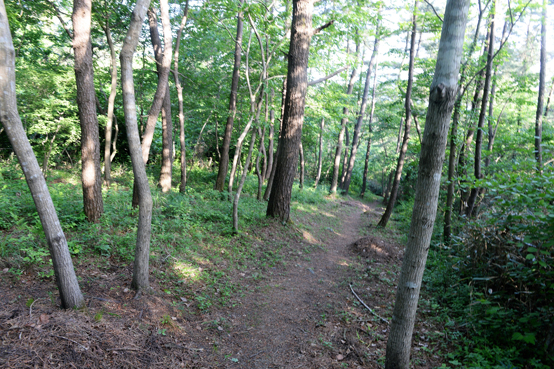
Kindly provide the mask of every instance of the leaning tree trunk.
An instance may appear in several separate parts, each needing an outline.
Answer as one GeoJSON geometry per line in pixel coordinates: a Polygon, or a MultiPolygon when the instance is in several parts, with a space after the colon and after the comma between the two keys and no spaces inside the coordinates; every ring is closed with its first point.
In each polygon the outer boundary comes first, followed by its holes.
{"type": "Polygon", "coordinates": [[[277,163],[273,184],[270,195],[266,214],[270,217],[277,217],[283,222],[287,222],[290,215],[290,205],[291,193],[297,165],[304,116],[305,98],[308,83],[307,76],[307,71],[310,43],[312,35],[331,24],[329,23],[315,30],[312,29],[313,0],[293,0],[293,15],[288,62],[287,83],[287,88],[284,111],[282,131],[280,135],[277,163]]]}
{"type": "Polygon", "coordinates": [[[373,68],[378,54],[380,38],[379,32],[380,26],[378,21],[376,28],[376,33],[373,52],[368,67],[362,99],[360,110],[354,130],[351,150],[345,177],[342,189],[347,195],[348,193],[355,162],[361,128],[365,114],[369,93],[369,87],[373,68]]]}
{"type": "Polygon", "coordinates": [[[78,308],[84,305],[84,299],[80,290],[65,236],[58,218],[44,178],[41,172],[39,165],[23,128],[17,108],[15,88],[15,54],[6,12],[4,1],[0,0],[0,92],[0,119],[21,166],[34,201],[45,235],[52,261],[56,282],[58,287],[63,308],[78,308]]]}
{"type": "Polygon", "coordinates": [[[367,147],[365,159],[363,178],[362,187],[360,197],[364,197],[367,186],[367,180],[369,165],[369,160],[372,141],[372,125],[375,106],[376,84],[378,64],[376,60],[374,78],[373,82],[372,101],[369,120],[369,130],[367,147]]]}
{"type": "Polygon", "coordinates": [[[77,94],[77,102],[81,127],[82,175],[82,180],[84,212],[88,220],[94,223],[98,222],[103,210],[101,171],[100,166],[100,154],[99,133],[95,102],[96,98],[94,86],[94,81],[92,59],[91,32],[91,0],[74,0],[72,19],[74,31],[73,45],[75,56],[75,62],[74,66],[76,78],[77,94]]]}
{"type": "Polygon", "coordinates": [[[545,86],[546,82],[545,78],[546,66],[546,28],[547,6],[547,1],[543,0],[541,26],[541,40],[540,63],[539,85],[537,109],[536,113],[535,130],[535,159],[537,163],[537,169],[539,173],[542,173],[542,151],[541,147],[542,137],[542,124],[544,105],[545,86]]]}
{"type": "MultiPolygon", "coordinates": [[[[339,132],[333,166],[333,172],[332,176],[330,189],[330,193],[335,193],[337,189],[339,176],[340,162],[342,152],[342,148],[346,127],[348,120],[349,108],[344,106],[343,111],[343,117],[341,120],[341,128],[339,132]]],[[[353,68],[347,88],[346,95],[351,95],[353,90],[354,84],[357,77],[358,69],[358,65],[357,62],[354,68],[353,68]]],[[[356,56],[359,56],[360,43],[356,43],[356,56]]]]}
{"type": "MultiPolygon", "coordinates": [[[[227,174],[229,163],[229,151],[235,114],[236,114],[236,106],[239,78],[240,66],[241,58],[243,26],[243,16],[242,11],[239,11],[237,18],[237,28],[234,58],[234,64],[232,76],[231,90],[229,102],[229,109],[222,146],[221,157],[219,164],[219,168],[215,186],[215,190],[222,192],[224,189],[225,181],[227,174]]],[[[242,4],[242,0],[239,0],[239,8],[242,4]]]]}
{"type": "Polygon", "coordinates": [[[415,45],[417,30],[416,16],[418,1],[416,0],[414,4],[413,22],[411,40],[408,84],[406,94],[405,107],[406,111],[404,135],[402,145],[398,159],[397,165],[386,209],[378,224],[381,227],[386,227],[391,215],[396,202],[398,192],[404,163],[407,150],[412,116],[411,111],[411,97],[413,81],[413,74],[415,54],[415,45]]]}
{"type": "Polygon", "coordinates": [[[396,299],[386,350],[386,369],[408,369],[411,341],[422,279],[436,215],[439,196],[441,174],[445,151],[449,122],[457,91],[457,83],[469,5],[469,0],[448,0],[445,11],[434,77],[431,87],[417,180],[412,219],[398,284],[396,299]]]}
{"type": "MultiPolygon", "coordinates": [[[[474,176],[476,180],[483,178],[483,174],[481,172],[481,167],[482,147],[484,123],[486,115],[490,90],[490,85],[492,74],[493,55],[494,43],[494,29],[495,24],[494,20],[495,12],[495,0],[493,0],[490,16],[491,18],[490,22],[489,41],[487,57],[486,72],[481,105],[477,129],[475,150],[474,157],[474,176]]],[[[472,188],[467,202],[466,215],[468,217],[472,215],[479,190],[477,187],[472,188]]]]}
{"type": "MultiPolygon", "coordinates": [[[[167,192],[171,190],[172,166],[173,152],[173,127],[171,117],[171,104],[169,88],[169,84],[167,84],[165,94],[162,105],[162,162],[159,183],[162,192],[167,192]]],[[[159,36],[157,16],[154,10],[151,7],[147,12],[152,45],[156,62],[156,68],[159,76],[161,72],[161,67],[164,52],[162,49],[162,44],[159,36]]]]}
{"type": "MultiPolygon", "coordinates": [[[[139,207],[139,216],[132,285],[135,290],[141,291],[149,287],[149,263],[152,211],[153,203],[142,153],[137,121],[132,62],[145,16],[151,0],[138,0],[132,13],[130,26],[120,54],[123,101],[127,135],[135,182],[138,191],[139,207]]],[[[168,7],[167,0],[160,0],[162,14],[168,14],[168,7]]]]}
{"type": "MultiPolygon", "coordinates": [[[[109,186],[111,181],[111,164],[112,158],[110,149],[112,145],[112,129],[114,118],[114,112],[115,100],[117,89],[117,61],[115,49],[111,36],[111,32],[108,20],[103,27],[110,51],[111,65],[111,88],[108,103],[107,119],[106,126],[105,137],[104,160],[104,180],[107,186],[109,186]]],[[[116,139],[114,138],[114,144],[116,139]]]]}
{"type": "Polygon", "coordinates": [[[318,160],[318,164],[314,187],[316,190],[321,176],[323,157],[323,143],[324,125],[325,119],[323,118],[321,119],[320,128],[319,141],[318,160]]]}

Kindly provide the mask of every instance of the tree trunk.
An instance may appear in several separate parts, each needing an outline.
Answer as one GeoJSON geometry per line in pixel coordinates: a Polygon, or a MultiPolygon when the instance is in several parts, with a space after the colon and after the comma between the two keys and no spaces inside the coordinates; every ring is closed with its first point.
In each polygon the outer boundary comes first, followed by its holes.
{"type": "MultiPolygon", "coordinates": [[[[261,150],[263,147],[265,150],[263,136],[263,132],[259,127],[258,129],[258,133],[260,136],[260,142],[259,151],[256,162],[256,172],[258,179],[258,183],[257,200],[260,201],[262,200],[262,190],[264,178],[265,168],[260,168],[261,150]]],[[[267,99],[267,94],[266,97],[267,99]]]]}
{"type": "Polygon", "coordinates": [[[350,139],[348,127],[347,125],[345,128],[345,146],[343,150],[342,161],[342,169],[339,183],[338,188],[342,190],[344,183],[348,162],[348,150],[351,144],[350,139]]]}
{"type": "MultiPolygon", "coordinates": [[[[111,89],[108,101],[107,121],[106,125],[104,155],[104,178],[105,184],[109,187],[111,180],[111,164],[112,158],[110,150],[112,143],[112,129],[114,117],[114,112],[115,100],[117,89],[117,60],[115,50],[111,36],[111,31],[107,20],[103,28],[108,44],[110,50],[111,66],[111,89]]],[[[114,139],[114,145],[115,143],[115,137],[114,139]]],[[[115,152],[115,147],[113,151],[115,152]]]]}
{"type": "Polygon", "coordinates": [[[62,229],[58,218],[44,178],[42,174],[37,160],[25,133],[17,108],[15,89],[15,53],[10,32],[4,1],[0,0],[0,92],[0,119],[21,166],[34,201],[46,238],[52,260],[56,283],[58,287],[63,308],[78,308],[84,305],[84,299],[80,290],[65,236],[62,229]]]}
{"type": "Polygon", "coordinates": [[[550,90],[546,104],[544,115],[545,119],[548,115],[549,109],[552,95],[554,90],[554,77],[553,77],[551,82],[551,86],[550,90]]]}
{"type": "MultiPolygon", "coordinates": [[[[275,112],[272,107],[269,113],[270,126],[269,131],[267,155],[268,159],[267,160],[266,172],[264,174],[264,179],[269,179],[272,169],[273,165],[274,137],[274,126],[275,112]]],[[[271,89],[270,98],[271,104],[273,103],[274,95],[274,91],[272,87],[271,89]]]]}
{"type": "MultiPolygon", "coordinates": [[[[168,82],[162,105],[162,159],[161,170],[159,180],[159,185],[163,193],[171,190],[172,169],[173,159],[173,127],[171,119],[171,104],[169,88],[168,82]]],[[[158,23],[156,13],[151,7],[147,13],[148,17],[151,40],[154,52],[156,63],[156,68],[159,76],[161,72],[161,65],[163,61],[163,55],[164,53],[158,31],[158,23]]]]}
{"type": "Polygon", "coordinates": [[[376,28],[376,33],[373,52],[369,63],[365,83],[363,95],[360,110],[354,130],[351,150],[345,177],[342,189],[347,195],[348,193],[352,176],[352,172],[354,167],[359,140],[360,131],[365,114],[369,93],[369,87],[373,68],[375,64],[379,48],[380,37],[379,33],[380,29],[379,21],[376,28]]]}
{"type": "Polygon", "coordinates": [[[395,304],[386,351],[386,369],[408,369],[412,335],[420,289],[438,204],[442,166],[444,159],[449,122],[457,91],[457,82],[469,5],[468,0],[448,0],[445,11],[434,77],[432,82],[419,166],[411,224],[399,279],[395,304]]]}
{"type": "MultiPolygon", "coordinates": [[[[477,129],[476,142],[474,157],[474,176],[476,180],[483,178],[483,174],[481,172],[481,167],[482,147],[484,123],[486,115],[488,102],[492,72],[494,41],[494,29],[495,24],[494,20],[495,12],[495,0],[493,0],[490,16],[491,18],[490,22],[489,41],[487,57],[486,72],[481,105],[477,129]]],[[[479,192],[479,188],[473,187],[471,191],[467,204],[466,213],[468,217],[472,215],[477,196],[479,192]]]]}
{"type": "Polygon", "coordinates": [[[542,173],[542,150],[541,146],[542,138],[542,123],[544,107],[544,100],[546,80],[545,81],[546,65],[546,29],[547,7],[547,1],[543,0],[541,26],[541,40],[540,63],[539,85],[538,98],[535,126],[535,159],[537,163],[537,169],[539,173],[542,173]]]}
{"type": "Polygon", "coordinates": [[[277,217],[283,222],[287,222],[290,215],[290,204],[291,194],[298,158],[301,138],[305,104],[305,98],[307,87],[307,71],[310,41],[313,34],[325,27],[321,27],[313,31],[312,26],[313,0],[293,0],[293,15],[290,45],[288,57],[287,88],[284,111],[282,131],[279,142],[279,155],[277,159],[277,165],[266,214],[270,217],[277,217]]]}
{"type": "Polygon", "coordinates": [[[404,135],[401,149],[399,155],[395,174],[389,198],[385,212],[377,225],[385,228],[395,205],[401,178],[405,157],[407,151],[411,121],[412,117],[411,110],[411,97],[413,81],[413,74],[415,54],[415,44],[417,32],[416,14],[417,10],[418,1],[416,0],[414,4],[414,12],[412,20],[413,24],[412,29],[409,66],[409,71],[408,84],[406,94],[405,107],[406,111],[405,118],[405,124],[404,135]]]}
{"type": "MultiPolygon", "coordinates": [[[[145,162],[143,158],[137,122],[132,63],[133,57],[138,41],[143,22],[151,0],[138,0],[132,13],[130,26],[120,54],[123,101],[127,135],[135,182],[138,191],[139,207],[139,217],[132,284],[132,288],[141,291],[149,287],[149,256],[151,232],[152,209],[153,203],[145,167],[145,162]]],[[[162,13],[168,15],[168,7],[167,0],[160,0],[160,6],[162,13]]]]}
{"type": "MultiPolygon", "coordinates": [[[[338,138],[337,143],[333,167],[333,174],[330,189],[330,193],[335,193],[337,189],[339,176],[340,162],[342,151],[342,147],[345,133],[346,125],[348,121],[349,108],[344,106],[343,111],[343,117],[341,120],[341,127],[338,138]]],[[[351,95],[352,93],[354,84],[357,77],[358,69],[358,64],[357,62],[352,71],[348,85],[346,95],[351,95]]],[[[356,43],[356,55],[359,56],[360,47],[360,43],[356,43]]]]}
{"type": "Polygon", "coordinates": [[[318,159],[318,163],[317,172],[315,180],[314,187],[315,188],[317,189],[321,176],[322,167],[323,155],[323,143],[324,125],[325,119],[323,118],[322,117],[320,125],[319,144],[318,159]]]}
{"type": "Polygon", "coordinates": [[[179,116],[180,138],[180,145],[181,155],[180,164],[181,174],[179,190],[183,194],[186,189],[187,176],[186,169],[186,153],[185,132],[184,125],[185,119],[183,105],[183,95],[182,88],[178,72],[178,66],[180,42],[183,30],[186,24],[188,17],[189,1],[187,0],[186,3],[183,17],[178,31],[174,53],[174,76],[176,88],[178,95],[179,116]]]}
{"type": "Polygon", "coordinates": [[[365,160],[363,178],[362,187],[360,195],[363,198],[367,189],[367,179],[369,163],[369,159],[372,141],[372,124],[375,107],[376,84],[378,63],[376,60],[374,78],[373,82],[372,101],[368,126],[369,128],[368,140],[366,153],[365,160]]]}
{"type": "Polygon", "coordinates": [[[43,160],[43,163],[42,172],[45,178],[46,178],[47,175],[49,158],[53,149],[53,144],[55,140],[57,134],[60,128],[60,125],[58,125],[49,143],[48,148],[45,152],[43,160]]]}
{"type": "Polygon", "coordinates": [[[252,136],[250,145],[248,153],[245,164],[239,184],[236,192],[234,197],[233,206],[233,215],[232,213],[233,221],[233,229],[234,233],[238,233],[238,208],[241,192],[246,179],[251,158],[256,139],[256,127],[252,131],[252,136]]]}
{"type": "MultiPolygon", "coordinates": [[[[229,111],[223,139],[221,158],[219,164],[219,168],[215,186],[215,190],[222,192],[224,189],[225,181],[227,174],[229,162],[229,151],[235,114],[236,114],[236,104],[238,88],[241,58],[243,25],[243,13],[239,10],[237,17],[237,28],[235,48],[234,59],[234,64],[232,77],[231,90],[229,102],[229,111]]],[[[239,0],[239,7],[242,6],[242,0],[239,0]]]]}
{"type": "Polygon", "coordinates": [[[300,169],[299,184],[299,188],[302,189],[303,189],[304,184],[305,164],[304,157],[304,153],[302,143],[301,141],[299,145],[300,165],[300,169]]]}
{"type": "Polygon", "coordinates": [[[99,134],[95,103],[96,99],[94,85],[91,38],[91,0],[74,0],[72,19],[74,31],[73,45],[75,56],[75,62],[74,66],[76,78],[77,94],[77,102],[81,127],[82,175],[82,180],[84,212],[89,222],[97,223],[103,212],[103,204],[101,183],[100,153],[99,134]]]}

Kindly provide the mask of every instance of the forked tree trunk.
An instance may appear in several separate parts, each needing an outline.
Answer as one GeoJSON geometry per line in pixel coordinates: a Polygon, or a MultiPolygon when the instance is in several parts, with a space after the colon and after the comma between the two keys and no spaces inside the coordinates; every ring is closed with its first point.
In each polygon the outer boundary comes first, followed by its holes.
{"type": "Polygon", "coordinates": [[[430,90],[430,95],[419,166],[411,224],[399,279],[395,303],[386,352],[386,369],[408,369],[412,335],[421,284],[438,205],[441,175],[450,118],[457,91],[457,83],[469,5],[469,0],[448,0],[445,11],[434,77],[430,90]]]}
{"type": "MultiPolygon", "coordinates": [[[[138,42],[139,36],[146,13],[151,0],[138,0],[131,16],[131,22],[120,53],[123,101],[127,135],[135,182],[138,190],[139,208],[139,216],[133,275],[131,287],[139,291],[149,288],[149,256],[151,232],[152,209],[153,203],[142,153],[137,121],[132,62],[134,53],[138,42]]],[[[161,0],[161,7],[162,13],[168,13],[168,7],[167,0],[161,0]]]]}
{"type": "Polygon", "coordinates": [[[386,209],[378,224],[381,227],[386,227],[395,206],[401,178],[405,157],[407,150],[412,116],[411,111],[411,97],[413,81],[416,36],[417,30],[416,16],[418,1],[416,0],[414,4],[413,22],[411,40],[408,84],[406,94],[405,107],[406,111],[404,135],[401,149],[399,155],[396,169],[386,209]]]}
{"type": "Polygon", "coordinates": [[[376,33],[372,55],[368,66],[364,89],[360,110],[354,130],[351,150],[345,177],[342,189],[347,195],[348,193],[353,171],[356,158],[357,150],[359,142],[361,128],[365,114],[369,93],[369,88],[371,77],[378,53],[379,48],[380,28],[379,21],[376,27],[376,33]]]}
{"type": "MultiPolygon", "coordinates": [[[[342,153],[342,148],[346,127],[348,120],[349,108],[344,106],[343,111],[343,116],[341,120],[341,127],[337,141],[337,143],[333,165],[333,172],[332,176],[330,189],[330,193],[335,193],[337,190],[339,178],[340,161],[342,153]]],[[[346,95],[351,95],[353,90],[354,84],[357,77],[358,69],[358,64],[357,62],[352,71],[348,85],[346,95]]],[[[359,54],[360,48],[360,43],[356,43],[356,56],[360,55],[359,54]]]]}
{"type": "Polygon", "coordinates": [[[375,106],[376,84],[378,64],[376,60],[374,78],[373,82],[372,101],[368,126],[369,130],[367,147],[365,159],[362,187],[360,195],[363,198],[367,189],[367,180],[369,165],[369,160],[372,141],[372,125],[375,106]]]}
{"type": "MultiPolygon", "coordinates": [[[[215,190],[222,192],[224,189],[229,163],[229,150],[231,141],[234,119],[236,112],[236,105],[238,89],[239,77],[241,58],[243,26],[243,14],[240,9],[237,18],[237,28],[234,58],[234,64],[232,76],[231,90],[230,94],[228,114],[223,141],[218,173],[215,185],[215,190]]],[[[242,1],[239,0],[239,7],[242,6],[242,1]]]]}
{"type": "Polygon", "coordinates": [[[44,178],[42,174],[37,160],[25,133],[17,108],[15,89],[15,54],[6,12],[4,1],[0,0],[0,119],[21,166],[34,201],[45,235],[53,265],[56,282],[58,287],[63,308],[78,308],[84,305],[84,299],[80,290],[65,236],[58,218],[44,178]]]}
{"type": "MultiPolygon", "coordinates": [[[[111,88],[108,103],[107,120],[106,125],[104,155],[104,182],[109,187],[111,180],[111,165],[112,157],[110,149],[112,145],[112,133],[114,117],[114,112],[115,100],[117,89],[117,60],[115,50],[111,36],[111,32],[108,19],[103,27],[110,51],[111,65],[111,88]]],[[[115,144],[115,137],[114,142],[115,144]]]]}
{"type": "Polygon", "coordinates": [[[76,78],[77,94],[77,102],[81,127],[82,175],[82,180],[84,212],[89,222],[97,223],[103,212],[102,185],[101,177],[99,132],[96,111],[96,97],[95,92],[92,59],[91,32],[91,0],[74,0],[72,19],[74,31],[73,45],[75,56],[75,62],[74,66],[76,78]]]}
{"type": "Polygon", "coordinates": [[[316,176],[314,186],[317,189],[321,176],[323,157],[323,144],[324,124],[325,120],[323,117],[321,120],[320,127],[319,142],[318,159],[318,163],[316,176]]]}
{"type": "Polygon", "coordinates": [[[544,105],[544,98],[546,86],[545,87],[546,81],[545,77],[546,69],[546,29],[547,7],[547,1],[543,0],[541,26],[541,40],[540,63],[539,85],[538,98],[535,126],[535,157],[538,172],[542,174],[542,150],[541,146],[542,138],[542,124],[544,105]]]}
{"type": "Polygon", "coordinates": [[[283,222],[287,222],[290,215],[290,205],[291,193],[297,165],[303,123],[305,103],[305,98],[307,87],[307,71],[310,43],[312,35],[331,24],[331,22],[313,31],[312,26],[313,0],[293,0],[293,16],[288,61],[287,86],[282,129],[279,142],[279,155],[277,159],[277,165],[266,214],[270,217],[278,218],[283,222]]]}
{"type": "MultiPolygon", "coordinates": [[[[167,192],[171,190],[172,169],[173,155],[173,131],[169,85],[167,84],[162,106],[162,160],[159,183],[162,192],[167,192]]],[[[147,13],[148,17],[151,40],[154,52],[156,63],[156,68],[159,76],[161,70],[161,64],[163,60],[163,55],[162,44],[159,36],[157,16],[154,10],[150,8],[147,13]]]]}

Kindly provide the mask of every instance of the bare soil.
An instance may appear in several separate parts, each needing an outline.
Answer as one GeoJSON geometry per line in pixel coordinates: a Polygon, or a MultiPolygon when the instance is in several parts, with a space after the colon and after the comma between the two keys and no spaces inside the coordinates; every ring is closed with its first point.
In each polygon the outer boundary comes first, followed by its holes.
{"type": "MultiPolygon", "coordinates": [[[[298,227],[293,236],[281,231],[283,226],[277,223],[259,230],[269,237],[283,237],[289,246],[283,250],[286,263],[264,271],[263,278],[255,278],[261,271],[237,271],[233,278],[243,285],[244,292],[235,296],[232,305],[200,310],[193,301],[168,295],[156,275],[165,268],[163,264],[154,266],[152,281],[153,291],[136,300],[128,288],[132,269],[115,261],[102,269],[81,263],[77,268],[78,275],[83,276],[82,287],[87,299],[87,307],[77,311],[62,311],[57,306],[57,293],[52,280],[45,281],[24,273],[19,279],[0,271],[0,367],[7,368],[332,368],[378,368],[383,367],[388,327],[394,301],[394,291],[403,248],[386,237],[386,231],[373,232],[382,210],[378,203],[368,204],[350,199],[322,209],[328,221],[317,224],[310,216],[298,220],[302,227],[292,224],[286,227],[298,227]],[[372,312],[365,308],[353,294],[353,289],[372,312]]],[[[421,316],[416,324],[413,342],[413,368],[431,368],[440,366],[441,360],[436,353],[438,343],[429,338],[431,332],[440,333],[421,316]]],[[[430,312],[422,309],[422,315],[430,312]]]]}

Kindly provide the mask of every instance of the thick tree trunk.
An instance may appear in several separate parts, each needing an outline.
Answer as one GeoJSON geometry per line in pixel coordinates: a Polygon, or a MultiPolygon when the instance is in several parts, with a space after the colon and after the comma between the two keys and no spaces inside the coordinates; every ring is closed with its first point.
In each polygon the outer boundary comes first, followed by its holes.
{"type": "Polygon", "coordinates": [[[287,86],[282,131],[280,137],[276,171],[266,213],[270,217],[277,217],[283,222],[287,222],[290,215],[290,203],[292,187],[298,160],[299,148],[301,138],[305,104],[305,98],[307,87],[307,71],[310,41],[313,34],[324,27],[319,28],[314,32],[312,24],[313,0],[293,0],[293,15],[290,45],[288,59],[287,86]]]}
{"type": "Polygon", "coordinates": [[[315,180],[314,187],[315,188],[317,189],[321,176],[323,157],[323,144],[324,124],[325,120],[323,117],[321,120],[320,127],[319,142],[318,161],[317,172],[315,180]]]}
{"type": "Polygon", "coordinates": [[[23,128],[17,108],[15,89],[15,51],[13,45],[4,2],[0,0],[0,119],[21,166],[34,201],[46,238],[52,260],[56,282],[58,287],[63,308],[78,308],[84,304],[84,299],[80,290],[65,236],[62,229],[45,181],[36,158],[23,128]]]}
{"type": "MultiPolygon", "coordinates": [[[[137,122],[132,62],[134,53],[138,42],[140,31],[151,0],[138,0],[132,13],[130,26],[120,54],[123,101],[127,135],[134,176],[139,196],[139,216],[133,275],[132,287],[139,291],[149,288],[149,263],[152,211],[153,203],[145,167],[145,162],[143,158],[137,122]]],[[[167,0],[161,0],[162,18],[164,13],[168,16],[168,7],[167,0]]]]}
{"type": "MultiPolygon", "coordinates": [[[[493,53],[494,47],[494,34],[495,24],[494,20],[495,12],[495,0],[493,0],[490,16],[491,18],[490,22],[489,41],[487,57],[486,72],[481,105],[477,129],[476,142],[474,157],[474,176],[476,180],[483,178],[483,174],[481,172],[481,167],[482,147],[484,123],[486,115],[490,90],[490,84],[492,76],[493,53]]],[[[472,188],[468,199],[466,211],[466,216],[471,216],[473,212],[479,189],[474,187],[472,188]]]]}
{"type": "Polygon", "coordinates": [[[408,369],[411,341],[422,279],[436,215],[440,186],[441,175],[450,118],[457,91],[457,83],[469,5],[468,0],[448,0],[445,12],[434,77],[432,82],[419,166],[411,225],[398,284],[396,299],[387,345],[385,369],[408,369]]]}
{"type": "Polygon", "coordinates": [[[299,147],[300,165],[299,184],[299,188],[302,189],[303,189],[304,184],[305,164],[304,157],[304,153],[303,149],[302,142],[300,142],[299,147]]]}
{"type": "MultiPolygon", "coordinates": [[[[104,155],[104,181],[107,186],[109,186],[111,181],[111,166],[112,156],[110,150],[112,143],[112,133],[114,117],[114,112],[115,100],[117,89],[117,60],[115,50],[111,36],[111,31],[107,20],[103,28],[104,30],[110,51],[111,65],[111,88],[108,103],[107,120],[106,125],[104,155]]],[[[115,143],[115,137],[114,139],[114,145],[115,143]]],[[[113,151],[115,152],[115,147],[113,151]]]]}
{"type": "MultiPolygon", "coordinates": [[[[167,192],[171,190],[172,169],[173,159],[173,126],[171,118],[171,104],[169,88],[169,84],[166,84],[166,90],[162,105],[162,162],[159,183],[162,192],[167,192]]],[[[147,13],[148,17],[151,40],[154,52],[156,63],[156,68],[159,76],[161,72],[161,65],[163,61],[163,55],[162,44],[159,36],[158,27],[158,22],[156,14],[154,10],[150,8],[147,13]]]]}
{"type": "Polygon", "coordinates": [[[180,137],[180,149],[181,153],[180,164],[181,173],[179,191],[184,194],[186,187],[187,177],[186,168],[186,153],[185,132],[184,125],[185,119],[183,105],[183,93],[178,71],[178,66],[180,43],[182,33],[187,21],[188,17],[189,1],[187,0],[182,20],[178,31],[174,53],[174,76],[176,88],[178,95],[180,137]]]}
{"type": "Polygon", "coordinates": [[[362,187],[360,195],[363,198],[367,189],[367,180],[369,165],[369,160],[372,141],[372,125],[375,106],[376,84],[378,64],[376,60],[374,78],[373,83],[372,98],[372,102],[368,126],[369,129],[368,140],[365,159],[364,168],[362,187]]]}
{"type": "Polygon", "coordinates": [[[378,22],[376,29],[376,33],[373,52],[369,63],[365,83],[363,95],[360,110],[354,130],[351,150],[345,177],[342,189],[347,195],[348,193],[356,157],[360,134],[360,132],[364,117],[368,99],[370,82],[373,68],[375,64],[379,48],[380,36],[379,31],[381,30],[378,22]]]}
{"type": "MultiPolygon", "coordinates": [[[[243,14],[240,10],[237,16],[237,28],[234,58],[234,63],[229,104],[229,111],[224,135],[217,179],[216,178],[215,189],[221,192],[224,191],[225,181],[227,174],[229,162],[229,151],[235,114],[236,114],[236,106],[241,58],[243,26],[243,14]]],[[[242,6],[242,1],[239,0],[239,6],[242,6]]]]}
{"type": "Polygon", "coordinates": [[[91,0],[74,0],[74,4],[72,18],[74,33],[73,45],[75,56],[75,70],[77,90],[77,102],[81,127],[82,175],[82,180],[84,211],[89,222],[97,223],[103,212],[103,206],[101,180],[99,132],[95,103],[96,99],[94,85],[91,38],[91,0]]]}
{"type": "Polygon", "coordinates": [[[542,138],[542,123],[544,107],[544,98],[546,86],[546,81],[545,77],[546,69],[546,29],[547,7],[547,1],[543,0],[541,26],[541,40],[540,63],[539,85],[538,98],[535,126],[535,159],[537,163],[537,169],[539,173],[542,173],[542,150],[541,146],[542,138]]]}
{"type": "MultiPolygon", "coordinates": [[[[342,151],[342,147],[345,133],[346,125],[348,121],[349,108],[344,106],[343,111],[343,117],[341,120],[341,127],[338,138],[333,166],[333,172],[330,189],[330,193],[335,193],[337,189],[338,185],[339,176],[340,162],[342,151]]],[[[354,84],[357,77],[358,69],[358,64],[357,62],[354,68],[353,68],[347,88],[346,95],[351,95],[352,93],[354,84]]],[[[359,56],[360,47],[360,43],[356,43],[356,55],[359,56]]]]}
{"type": "Polygon", "coordinates": [[[386,227],[391,215],[396,202],[398,192],[404,163],[408,145],[410,126],[412,117],[411,110],[411,97],[413,81],[413,74],[415,54],[415,46],[417,30],[416,16],[418,1],[416,0],[414,4],[414,12],[412,20],[413,24],[412,29],[409,66],[409,73],[405,104],[406,113],[404,135],[401,149],[399,155],[396,169],[386,209],[378,224],[381,227],[386,227]]]}

